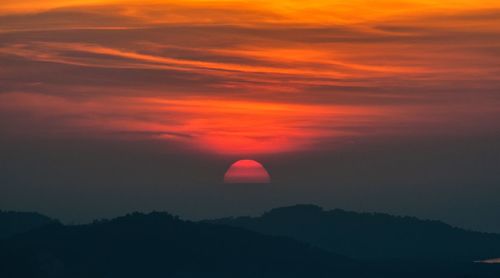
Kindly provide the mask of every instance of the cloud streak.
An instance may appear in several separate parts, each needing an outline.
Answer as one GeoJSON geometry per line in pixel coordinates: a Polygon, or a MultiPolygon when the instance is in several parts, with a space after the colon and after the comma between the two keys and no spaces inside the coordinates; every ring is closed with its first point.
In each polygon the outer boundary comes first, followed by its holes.
{"type": "Polygon", "coordinates": [[[341,139],[347,141],[374,136],[434,136],[439,133],[481,134],[498,125],[493,119],[499,114],[500,98],[496,92],[500,84],[500,44],[499,5],[492,1],[465,1],[459,6],[447,1],[352,1],[320,1],[310,4],[289,0],[272,3],[237,1],[188,1],[181,4],[168,1],[152,1],[147,3],[111,1],[89,1],[2,2],[3,13],[0,17],[0,61],[4,66],[0,71],[1,115],[16,115],[15,123],[4,123],[2,129],[13,136],[29,136],[29,130],[55,137],[68,133],[84,136],[107,136],[115,138],[150,138],[178,141],[190,148],[200,147],[206,152],[229,153],[267,153],[329,148],[341,139]]]}

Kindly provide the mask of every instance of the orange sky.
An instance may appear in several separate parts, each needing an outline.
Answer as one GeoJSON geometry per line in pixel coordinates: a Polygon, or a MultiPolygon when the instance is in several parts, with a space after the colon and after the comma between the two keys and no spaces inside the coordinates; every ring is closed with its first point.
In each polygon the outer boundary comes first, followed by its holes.
{"type": "MultiPolygon", "coordinates": [[[[378,20],[396,17],[402,15],[417,15],[439,13],[450,13],[475,10],[491,10],[500,6],[497,0],[443,0],[439,1],[431,0],[354,0],[350,1],[334,0],[321,0],[309,2],[298,0],[279,0],[270,2],[262,0],[245,1],[241,0],[187,0],[183,1],[161,0],[151,0],[147,1],[131,0],[49,0],[45,1],[25,0],[4,0],[0,5],[1,10],[5,13],[37,12],[52,9],[73,7],[86,8],[100,6],[111,6],[116,5],[121,7],[121,11],[131,16],[136,15],[141,15],[155,22],[163,21],[163,18],[155,18],[148,16],[148,7],[154,6],[157,12],[170,11],[177,8],[186,14],[202,14],[214,22],[227,20],[230,15],[220,18],[216,11],[227,10],[234,10],[240,13],[261,13],[260,21],[264,19],[266,14],[271,21],[299,22],[304,23],[323,24],[339,22],[358,22],[378,20]]],[[[249,18],[239,18],[235,16],[234,20],[243,22],[249,18]]],[[[178,14],[174,16],[182,16],[178,14]]]]}
{"type": "Polygon", "coordinates": [[[5,66],[0,69],[1,89],[0,115],[13,117],[17,123],[6,125],[3,131],[12,136],[31,136],[30,132],[46,136],[110,136],[118,140],[140,137],[158,139],[211,153],[234,154],[265,154],[337,147],[345,143],[375,136],[431,136],[437,133],[468,134],[472,132],[486,132],[493,115],[497,115],[499,99],[496,93],[500,79],[500,2],[491,0],[467,1],[394,0],[314,1],[310,3],[295,0],[269,1],[113,1],[23,1],[6,1],[0,2],[0,62],[5,66]]]}

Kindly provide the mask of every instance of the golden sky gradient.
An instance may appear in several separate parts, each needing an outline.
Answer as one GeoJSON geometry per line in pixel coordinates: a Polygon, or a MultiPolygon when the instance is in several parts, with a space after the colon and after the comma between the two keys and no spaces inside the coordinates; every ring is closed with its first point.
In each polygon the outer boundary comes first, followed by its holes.
{"type": "Polygon", "coordinates": [[[151,138],[209,152],[227,154],[266,154],[336,147],[375,137],[452,135],[489,132],[499,111],[500,53],[500,2],[488,0],[470,1],[390,0],[316,1],[152,1],[7,1],[0,2],[0,61],[4,66],[0,70],[0,116],[14,118],[15,124],[5,123],[2,131],[10,136],[106,136],[117,140],[151,138]]]}
{"type": "MultiPolygon", "coordinates": [[[[18,1],[12,0],[6,0],[0,3],[0,8],[3,13],[15,13],[38,12],[54,9],[78,7],[84,9],[108,6],[117,6],[119,11],[126,15],[142,17],[153,22],[161,22],[168,19],[154,17],[153,10],[159,14],[163,13],[171,13],[172,10],[181,11],[187,16],[192,15],[202,15],[207,20],[222,23],[230,18],[230,13],[222,17],[217,11],[235,11],[237,15],[247,13],[261,13],[260,21],[281,22],[289,22],[319,24],[364,22],[389,19],[400,16],[451,13],[490,10],[500,7],[499,1],[489,0],[443,0],[439,1],[429,0],[354,0],[350,1],[334,0],[305,1],[297,0],[281,0],[273,1],[255,0],[251,1],[237,0],[190,0],[182,1],[160,0],[153,1],[111,0],[49,0],[45,1],[23,0],[18,1]]],[[[246,17],[239,18],[233,14],[232,21],[244,23],[250,19],[246,17]]],[[[191,18],[195,21],[200,18],[191,18]]],[[[175,14],[173,18],[181,14],[175,14]]]]}

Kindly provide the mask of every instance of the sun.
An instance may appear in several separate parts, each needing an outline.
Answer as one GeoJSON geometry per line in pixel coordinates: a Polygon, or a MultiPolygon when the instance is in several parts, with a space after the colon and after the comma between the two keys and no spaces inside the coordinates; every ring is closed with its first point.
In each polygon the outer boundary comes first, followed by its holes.
{"type": "Polygon", "coordinates": [[[264,168],[262,164],[254,160],[244,159],[246,160],[240,160],[232,164],[226,172],[224,176],[224,183],[232,184],[237,183],[270,183],[270,176],[266,169],[264,168]]]}

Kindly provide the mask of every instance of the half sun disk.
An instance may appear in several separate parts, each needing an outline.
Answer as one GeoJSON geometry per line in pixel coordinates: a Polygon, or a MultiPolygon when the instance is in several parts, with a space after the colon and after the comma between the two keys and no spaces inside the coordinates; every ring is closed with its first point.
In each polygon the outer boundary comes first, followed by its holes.
{"type": "Polygon", "coordinates": [[[224,183],[270,183],[270,176],[264,167],[258,162],[254,160],[239,160],[231,165],[227,171],[224,177],[224,183]]]}

